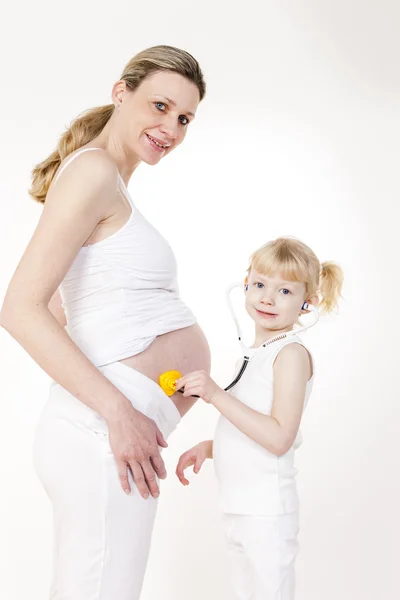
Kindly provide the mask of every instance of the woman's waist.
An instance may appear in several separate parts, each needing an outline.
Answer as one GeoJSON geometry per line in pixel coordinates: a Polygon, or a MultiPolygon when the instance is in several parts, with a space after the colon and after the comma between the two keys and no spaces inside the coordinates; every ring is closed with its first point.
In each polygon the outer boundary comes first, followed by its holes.
{"type": "Polygon", "coordinates": [[[135,355],[120,360],[120,362],[140,372],[157,383],[159,382],[159,376],[166,371],[175,370],[185,374],[195,370],[201,370],[210,371],[210,351],[208,343],[202,330],[198,324],[193,324],[189,326],[171,331],[156,337],[152,343],[143,351],[135,355]]]}

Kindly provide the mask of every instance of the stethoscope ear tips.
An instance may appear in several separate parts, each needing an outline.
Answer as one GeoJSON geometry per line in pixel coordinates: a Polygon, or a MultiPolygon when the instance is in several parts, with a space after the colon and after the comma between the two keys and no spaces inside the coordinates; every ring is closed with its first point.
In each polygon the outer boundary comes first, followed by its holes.
{"type": "Polygon", "coordinates": [[[306,310],[313,311],[318,309],[313,305],[307,302],[304,302],[301,310],[306,310]]]}

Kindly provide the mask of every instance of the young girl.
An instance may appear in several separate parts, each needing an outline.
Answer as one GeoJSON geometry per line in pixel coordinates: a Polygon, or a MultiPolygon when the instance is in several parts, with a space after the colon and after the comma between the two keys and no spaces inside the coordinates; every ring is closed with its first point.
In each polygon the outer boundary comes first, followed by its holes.
{"type": "Polygon", "coordinates": [[[176,389],[184,388],[184,396],[197,395],[221,413],[213,440],[204,441],[180,456],[176,472],[183,485],[189,485],[183,471],[192,464],[197,474],[206,458],[213,458],[220,489],[221,506],[231,567],[232,597],[236,600],[293,600],[295,584],[294,564],[298,548],[297,539],[299,506],[295,480],[294,451],[301,443],[299,425],[314,381],[314,364],[310,353],[298,336],[293,334],[271,341],[275,337],[292,330],[300,315],[307,312],[305,302],[328,312],[335,307],[341,292],[343,277],[342,268],[331,262],[321,264],[312,250],[300,241],[290,238],[280,238],[263,246],[252,255],[245,282],[245,307],[255,324],[255,340],[252,348],[258,348],[266,342],[272,341],[255,353],[238,383],[227,394],[203,371],[192,372],[176,381],[176,389]]]}

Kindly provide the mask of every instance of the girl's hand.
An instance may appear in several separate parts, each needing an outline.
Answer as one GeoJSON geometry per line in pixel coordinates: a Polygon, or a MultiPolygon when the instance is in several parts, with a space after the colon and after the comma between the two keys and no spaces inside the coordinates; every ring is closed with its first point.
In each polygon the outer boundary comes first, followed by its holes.
{"type": "Polygon", "coordinates": [[[189,481],[184,477],[184,470],[194,464],[193,470],[196,475],[200,471],[201,467],[206,459],[212,457],[212,441],[205,441],[198,444],[183,454],[179,458],[176,470],[176,474],[180,481],[184,486],[189,485],[189,481]]]}
{"type": "Polygon", "coordinates": [[[207,372],[202,370],[200,371],[195,371],[188,374],[177,380],[175,385],[177,390],[184,388],[183,396],[188,397],[186,396],[196,395],[208,403],[213,403],[214,400],[217,394],[223,391],[212,379],[207,372]]]}

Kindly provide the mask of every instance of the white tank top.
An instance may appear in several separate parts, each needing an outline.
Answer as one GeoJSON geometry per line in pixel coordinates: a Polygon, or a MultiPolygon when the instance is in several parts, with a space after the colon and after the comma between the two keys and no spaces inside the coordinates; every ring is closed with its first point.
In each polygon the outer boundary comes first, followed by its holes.
{"type": "MultiPolygon", "coordinates": [[[[213,454],[215,471],[219,482],[221,510],[225,513],[265,516],[289,513],[298,510],[298,501],[295,477],[297,472],[294,466],[294,451],[302,443],[300,431],[291,449],[284,455],[280,457],[270,452],[240,431],[227,419],[222,414],[218,420],[213,443],[213,454]]],[[[280,350],[285,346],[292,343],[304,344],[298,336],[293,335],[258,350],[249,363],[240,380],[229,392],[246,405],[263,414],[271,415],[273,401],[273,364],[280,350]]],[[[313,375],[307,383],[304,406],[305,410],[314,380],[314,366],[313,375]]],[[[236,374],[242,363],[242,356],[236,364],[236,374]]]]}
{"type": "MultiPolygon", "coordinates": [[[[116,232],[103,240],[81,248],[60,285],[60,292],[67,322],[66,330],[72,339],[93,364],[101,366],[124,359],[144,351],[159,335],[192,325],[196,322],[194,315],[179,297],[176,261],[171,247],[161,234],[149,223],[136,207],[120,175],[118,175],[132,210],[129,220],[116,232]]],[[[57,174],[57,179],[64,169],[82,152],[102,149],[98,148],[87,148],[79,151],[70,158],[57,174]]]]}

